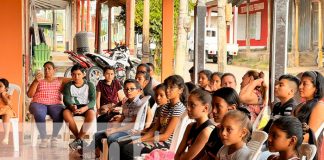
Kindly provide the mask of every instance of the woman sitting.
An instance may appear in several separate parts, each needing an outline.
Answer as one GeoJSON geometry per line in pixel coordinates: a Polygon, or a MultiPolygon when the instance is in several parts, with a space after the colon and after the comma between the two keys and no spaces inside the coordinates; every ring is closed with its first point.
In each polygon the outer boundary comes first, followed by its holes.
{"type": "Polygon", "coordinates": [[[32,99],[29,109],[30,113],[35,117],[36,125],[39,131],[41,140],[39,147],[44,148],[48,146],[48,141],[46,137],[47,136],[46,129],[45,118],[48,114],[53,120],[53,131],[51,141],[51,146],[57,146],[58,142],[57,138],[60,128],[61,130],[63,119],[63,115],[62,115],[64,107],[62,103],[62,94],[61,96],[62,86],[71,79],[66,79],[59,77],[54,77],[56,69],[53,62],[48,61],[43,65],[44,69],[44,79],[43,74],[39,71],[36,73],[35,78],[29,88],[27,92],[27,96],[32,99]]]}

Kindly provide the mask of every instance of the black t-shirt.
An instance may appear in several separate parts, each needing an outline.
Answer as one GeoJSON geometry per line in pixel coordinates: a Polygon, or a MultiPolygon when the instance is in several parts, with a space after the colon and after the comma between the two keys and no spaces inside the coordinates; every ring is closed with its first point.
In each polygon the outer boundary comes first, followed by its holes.
{"type": "Polygon", "coordinates": [[[274,105],[272,113],[272,116],[280,115],[281,116],[289,116],[291,115],[293,110],[297,105],[296,101],[292,98],[287,101],[287,102],[282,105],[281,106],[281,102],[278,102],[274,105]]]}
{"type": "Polygon", "coordinates": [[[208,158],[209,159],[211,160],[212,159],[214,160],[217,154],[217,153],[219,150],[223,145],[223,144],[219,136],[219,132],[220,130],[219,126],[216,126],[212,132],[207,143],[205,147],[205,151],[207,152],[208,158]]]}

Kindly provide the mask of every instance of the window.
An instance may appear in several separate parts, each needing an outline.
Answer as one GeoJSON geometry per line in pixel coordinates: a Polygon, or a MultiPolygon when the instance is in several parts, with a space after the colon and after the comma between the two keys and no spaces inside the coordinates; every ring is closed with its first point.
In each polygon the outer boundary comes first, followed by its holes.
{"type": "MultiPolygon", "coordinates": [[[[261,12],[257,12],[253,14],[250,14],[249,17],[249,31],[250,39],[260,40],[261,38],[261,12]]],[[[238,40],[246,40],[246,14],[239,14],[238,17],[238,34],[237,36],[238,40]]]]}

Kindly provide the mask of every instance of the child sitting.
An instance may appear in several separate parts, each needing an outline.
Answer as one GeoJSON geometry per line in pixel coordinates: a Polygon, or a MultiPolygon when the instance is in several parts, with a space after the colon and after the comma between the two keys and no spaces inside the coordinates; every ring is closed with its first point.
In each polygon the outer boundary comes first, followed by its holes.
{"type": "Polygon", "coordinates": [[[211,141],[209,141],[205,147],[206,147],[206,151],[204,159],[212,159],[214,160],[218,151],[222,146],[223,145],[222,143],[219,135],[220,125],[219,125],[223,118],[226,113],[231,110],[236,110],[239,105],[239,98],[237,93],[234,88],[227,87],[223,87],[214,92],[212,96],[212,116],[216,125],[215,129],[212,132],[210,136],[211,141]]]}
{"type": "Polygon", "coordinates": [[[297,102],[294,99],[295,94],[299,91],[298,90],[299,81],[297,77],[290,75],[283,75],[279,78],[279,82],[278,82],[275,87],[274,94],[280,101],[273,105],[273,107],[271,115],[271,119],[266,126],[265,125],[264,131],[268,132],[269,129],[274,119],[278,118],[281,116],[290,116],[292,113],[293,109],[297,106],[297,102]]]}
{"type": "Polygon", "coordinates": [[[275,87],[275,91],[274,93],[276,97],[281,101],[279,102],[277,102],[273,107],[272,112],[272,116],[280,115],[281,116],[290,116],[292,113],[293,109],[297,106],[297,102],[294,99],[295,94],[298,92],[299,79],[297,77],[290,75],[283,75],[279,78],[279,82],[275,87]]]}
{"type": "Polygon", "coordinates": [[[110,122],[114,121],[115,122],[119,122],[117,128],[117,126],[100,131],[95,134],[95,139],[91,142],[89,146],[85,147],[84,150],[80,149],[77,151],[85,157],[89,157],[93,156],[93,152],[91,151],[95,151],[97,157],[99,151],[102,150],[103,146],[101,140],[106,137],[108,141],[107,141],[109,145],[114,142],[117,141],[118,138],[126,136],[131,134],[130,132],[134,127],[134,123],[136,119],[137,114],[143,102],[141,99],[142,98],[141,93],[141,87],[139,83],[134,79],[127,79],[124,83],[124,92],[127,98],[127,101],[121,106],[122,108],[122,112],[121,114],[117,114],[110,118],[110,122]],[[124,123],[122,124],[124,125],[120,124],[119,123],[124,123]]]}
{"type": "Polygon", "coordinates": [[[302,124],[297,118],[289,116],[283,116],[274,121],[270,129],[269,135],[268,138],[268,143],[269,151],[272,152],[279,152],[279,155],[272,155],[267,159],[270,160],[299,160],[298,155],[298,151],[297,151],[303,140],[303,135],[302,124]]]}
{"type": "Polygon", "coordinates": [[[188,125],[184,134],[181,142],[178,148],[175,156],[175,160],[201,159],[204,155],[205,150],[204,149],[214,128],[213,122],[208,119],[208,114],[210,109],[211,97],[209,93],[201,89],[196,89],[190,93],[188,100],[187,110],[189,118],[194,119],[197,121],[188,125]],[[188,148],[188,151],[185,150],[188,148]]]}
{"type": "Polygon", "coordinates": [[[218,152],[216,158],[216,160],[246,160],[250,159],[251,153],[250,149],[246,146],[246,143],[251,135],[252,127],[251,123],[246,113],[240,112],[242,111],[229,111],[224,117],[221,122],[220,137],[224,145],[218,152]]]}
{"type": "Polygon", "coordinates": [[[96,104],[97,110],[101,110],[100,109],[103,105],[105,109],[108,106],[104,106],[106,105],[111,106],[113,104],[117,104],[118,102],[123,100],[125,96],[122,92],[122,87],[119,81],[115,79],[115,70],[113,67],[109,66],[104,68],[104,80],[100,80],[97,85],[96,88],[96,104]]]}
{"type": "Polygon", "coordinates": [[[8,145],[9,141],[10,122],[10,118],[14,117],[15,115],[15,114],[11,107],[11,96],[7,93],[9,85],[9,83],[7,79],[1,78],[0,81],[0,115],[3,121],[4,133],[4,137],[0,144],[3,144],[8,145]]]}
{"type": "Polygon", "coordinates": [[[80,147],[83,147],[84,142],[83,138],[90,127],[91,123],[95,120],[96,114],[94,110],[96,97],[95,88],[93,84],[83,79],[85,75],[85,69],[81,66],[77,64],[72,67],[71,71],[72,77],[72,81],[68,83],[64,86],[63,95],[63,101],[66,108],[63,112],[63,117],[66,123],[68,124],[69,128],[76,138],[73,142],[69,144],[70,148],[74,150],[80,147]],[[84,116],[85,118],[84,123],[82,127],[79,132],[75,121],[73,116],[84,116]]]}
{"type": "Polygon", "coordinates": [[[212,92],[212,89],[210,88],[210,84],[212,72],[209,70],[203,70],[199,72],[198,75],[198,83],[199,87],[206,91],[211,92],[212,92]]]}

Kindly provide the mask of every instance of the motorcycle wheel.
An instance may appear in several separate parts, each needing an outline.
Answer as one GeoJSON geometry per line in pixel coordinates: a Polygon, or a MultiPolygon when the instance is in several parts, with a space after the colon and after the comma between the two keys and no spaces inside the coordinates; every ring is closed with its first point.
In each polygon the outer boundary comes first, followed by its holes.
{"type": "Polygon", "coordinates": [[[64,77],[69,78],[71,78],[71,72],[72,66],[70,67],[68,67],[64,73],[64,77]]]}
{"type": "Polygon", "coordinates": [[[103,71],[100,67],[96,66],[92,66],[94,67],[90,67],[87,72],[86,77],[87,80],[90,81],[96,86],[100,79],[101,80],[103,76],[103,71]]]}

